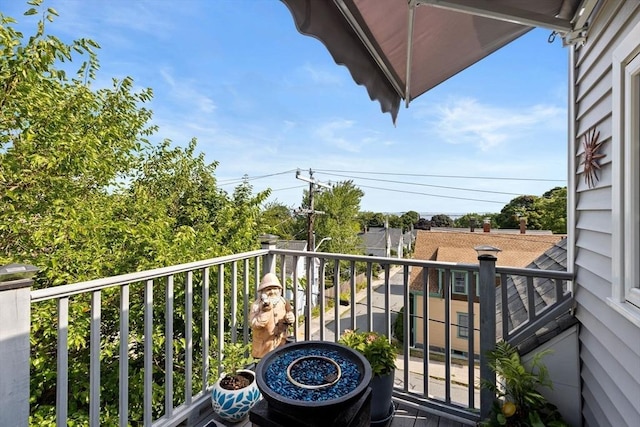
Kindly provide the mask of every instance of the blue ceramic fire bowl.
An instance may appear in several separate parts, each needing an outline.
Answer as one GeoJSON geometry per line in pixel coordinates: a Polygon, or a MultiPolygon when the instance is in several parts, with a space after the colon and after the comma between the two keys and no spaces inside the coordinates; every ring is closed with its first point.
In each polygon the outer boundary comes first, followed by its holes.
{"type": "Polygon", "coordinates": [[[330,409],[335,411],[357,400],[368,386],[371,379],[371,369],[369,364],[361,354],[343,345],[331,342],[319,341],[307,341],[285,345],[267,354],[256,366],[257,385],[270,408],[294,414],[299,411],[320,410],[330,409]]]}

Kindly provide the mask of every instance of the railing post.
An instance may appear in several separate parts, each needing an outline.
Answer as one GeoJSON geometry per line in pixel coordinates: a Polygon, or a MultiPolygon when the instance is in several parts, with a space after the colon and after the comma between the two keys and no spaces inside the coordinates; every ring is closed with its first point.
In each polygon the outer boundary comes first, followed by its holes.
{"type": "MultiPolygon", "coordinates": [[[[270,252],[264,257],[264,261],[262,271],[263,276],[268,273],[276,273],[276,256],[270,252]]],[[[262,248],[271,251],[276,249],[276,243],[279,236],[269,234],[265,234],[260,236],[260,240],[262,248]]]]}
{"type": "Polygon", "coordinates": [[[37,270],[34,266],[17,265],[13,264],[0,268],[0,426],[13,426],[20,427],[28,425],[29,415],[30,379],[30,289],[33,282],[31,278],[37,270]]]}
{"type": "MultiPolygon", "coordinates": [[[[479,273],[480,289],[479,299],[480,307],[480,375],[481,383],[488,382],[495,385],[496,381],[495,373],[490,368],[488,362],[488,355],[495,349],[496,341],[496,269],[495,267],[497,258],[493,255],[489,254],[483,254],[478,256],[480,267],[479,273]]],[[[480,398],[480,410],[481,418],[484,419],[488,417],[491,410],[495,395],[491,390],[481,385],[480,398]]]]}

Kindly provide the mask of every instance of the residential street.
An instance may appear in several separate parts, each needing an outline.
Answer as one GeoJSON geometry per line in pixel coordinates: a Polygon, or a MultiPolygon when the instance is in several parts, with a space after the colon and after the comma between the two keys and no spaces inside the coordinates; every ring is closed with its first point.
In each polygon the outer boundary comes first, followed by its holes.
{"type": "MultiPolygon", "coordinates": [[[[385,295],[384,276],[373,280],[372,307],[373,330],[387,335],[387,330],[385,310],[385,295]]],[[[403,270],[400,266],[390,270],[389,303],[391,314],[391,326],[399,310],[403,307],[403,270]]],[[[466,387],[460,384],[468,384],[468,370],[466,366],[452,364],[451,369],[452,382],[451,389],[451,400],[464,406],[468,406],[468,392],[466,387]]],[[[337,325],[334,319],[334,309],[326,312],[325,317],[324,340],[334,341],[336,326],[339,334],[346,329],[354,329],[351,320],[351,307],[343,305],[340,309],[340,318],[337,325]]],[[[443,362],[431,361],[429,365],[429,388],[428,392],[431,397],[444,400],[445,394],[445,366],[443,362]]],[[[423,358],[411,357],[409,363],[409,390],[419,393],[424,391],[423,358]]],[[[355,328],[368,329],[367,308],[367,294],[366,289],[359,292],[356,296],[356,309],[355,328]]],[[[397,387],[403,387],[404,375],[404,360],[402,355],[398,357],[395,382],[397,387]]],[[[320,340],[320,327],[318,318],[314,318],[311,327],[311,339],[320,340]]],[[[475,395],[476,408],[479,403],[479,390],[476,388],[475,395]]],[[[475,368],[475,383],[479,382],[479,369],[475,368]]],[[[304,339],[304,331],[302,327],[299,333],[299,340],[304,339]]]]}

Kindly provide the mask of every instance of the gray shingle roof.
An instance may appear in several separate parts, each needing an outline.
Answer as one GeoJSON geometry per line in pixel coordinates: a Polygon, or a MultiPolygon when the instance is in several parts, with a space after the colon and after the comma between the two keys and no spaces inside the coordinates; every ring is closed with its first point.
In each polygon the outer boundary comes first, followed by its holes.
{"type": "MultiPolygon", "coordinates": [[[[528,319],[527,294],[527,278],[522,276],[507,276],[508,329],[512,330],[526,323],[528,319]]],[[[564,238],[530,263],[526,268],[545,270],[566,271],[567,263],[567,239],[564,238]]],[[[555,284],[552,279],[536,278],[533,280],[535,311],[539,312],[547,306],[555,301],[555,284]]],[[[550,319],[549,323],[521,345],[527,347],[540,345],[543,335],[550,335],[545,340],[557,334],[575,322],[572,316],[562,316],[557,319],[550,319]]],[[[502,338],[502,311],[501,290],[500,286],[496,288],[497,317],[496,331],[498,340],[502,338]]]]}
{"type": "MultiPolygon", "coordinates": [[[[367,255],[384,256],[386,248],[386,232],[384,227],[371,227],[365,232],[358,235],[362,239],[364,252],[367,255]]],[[[402,229],[398,228],[389,228],[390,249],[396,249],[398,248],[403,237],[402,229]]]]}

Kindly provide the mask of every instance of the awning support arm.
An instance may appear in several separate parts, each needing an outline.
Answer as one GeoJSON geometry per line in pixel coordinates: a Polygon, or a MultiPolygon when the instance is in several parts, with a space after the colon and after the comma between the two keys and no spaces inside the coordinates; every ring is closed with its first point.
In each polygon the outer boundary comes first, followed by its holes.
{"type": "Polygon", "coordinates": [[[393,87],[400,97],[405,98],[401,84],[394,78],[393,74],[386,65],[381,56],[356,19],[343,0],[334,0],[334,2],[354,30],[374,59],[393,87]]]}
{"type": "Polygon", "coordinates": [[[564,45],[580,45],[586,43],[587,29],[588,27],[587,22],[595,8],[598,2],[597,0],[583,0],[571,21],[573,30],[563,35],[563,41],[564,45]]]}
{"type": "Polygon", "coordinates": [[[412,61],[413,45],[413,36],[414,18],[416,5],[416,0],[409,0],[408,15],[408,32],[407,39],[408,37],[407,48],[406,75],[405,82],[405,104],[407,108],[411,100],[410,98],[411,80],[412,61]]]}
{"type": "Polygon", "coordinates": [[[554,18],[542,14],[501,5],[500,7],[489,2],[478,2],[474,0],[417,0],[419,5],[427,5],[458,12],[467,13],[474,15],[518,24],[526,26],[546,28],[557,32],[563,34],[567,33],[573,30],[571,23],[566,19],[554,18]]]}

